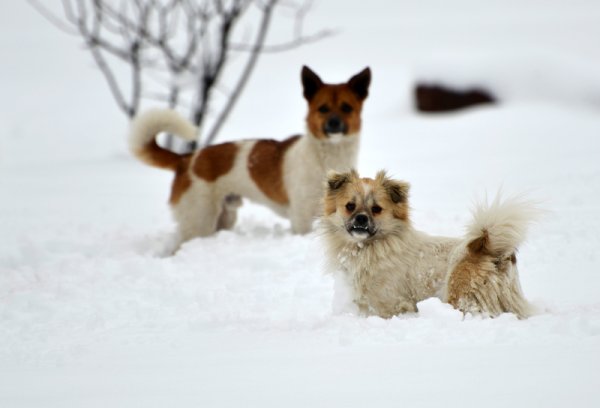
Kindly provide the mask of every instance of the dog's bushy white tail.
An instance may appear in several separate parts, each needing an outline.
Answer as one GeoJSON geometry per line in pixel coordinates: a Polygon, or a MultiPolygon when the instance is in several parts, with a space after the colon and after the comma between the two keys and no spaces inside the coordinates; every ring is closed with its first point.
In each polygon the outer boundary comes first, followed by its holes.
{"type": "Polygon", "coordinates": [[[175,169],[180,159],[180,155],[163,148],[156,143],[156,137],[159,133],[164,132],[170,133],[181,137],[186,140],[191,141],[195,140],[197,131],[196,127],[173,110],[159,109],[154,109],[145,112],[133,119],[130,126],[129,145],[132,152],[141,160],[151,165],[159,167],[175,169]]]}
{"type": "Polygon", "coordinates": [[[134,151],[141,149],[149,142],[155,138],[158,133],[165,132],[171,133],[190,141],[196,140],[196,129],[193,125],[174,110],[162,109],[151,109],[135,117],[131,122],[129,140],[131,149],[134,151]]]}
{"type": "Polygon", "coordinates": [[[527,230],[531,223],[539,217],[541,210],[532,202],[518,196],[503,200],[499,192],[495,199],[490,203],[487,198],[482,202],[478,203],[472,211],[473,219],[467,230],[466,238],[469,243],[468,247],[471,252],[484,252],[496,256],[514,251],[524,240],[527,230]]]}

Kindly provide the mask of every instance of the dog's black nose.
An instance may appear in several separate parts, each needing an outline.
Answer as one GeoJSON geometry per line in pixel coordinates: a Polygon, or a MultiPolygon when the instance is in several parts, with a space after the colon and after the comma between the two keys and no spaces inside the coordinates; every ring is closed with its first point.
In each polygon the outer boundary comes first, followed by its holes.
{"type": "Polygon", "coordinates": [[[331,116],[327,121],[325,125],[325,131],[328,133],[343,133],[344,129],[344,125],[343,121],[338,117],[336,116],[331,116]]]}
{"type": "Polygon", "coordinates": [[[356,226],[360,226],[363,227],[368,225],[368,222],[369,220],[367,216],[363,214],[358,214],[355,218],[354,223],[356,226]]]}

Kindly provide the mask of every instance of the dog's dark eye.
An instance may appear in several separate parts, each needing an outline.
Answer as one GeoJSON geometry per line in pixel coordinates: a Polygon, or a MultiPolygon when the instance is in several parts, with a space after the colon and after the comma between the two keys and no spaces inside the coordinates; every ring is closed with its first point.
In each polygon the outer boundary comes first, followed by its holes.
{"type": "Polygon", "coordinates": [[[328,106],[326,105],[321,105],[318,109],[319,112],[322,113],[328,113],[330,110],[328,106]]]}
{"type": "Polygon", "coordinates": [[[382,208],[380,206],[376,205],[372,207],[371,210],[373,214],[378,214],[382,212],[382,208]]]}
{"type": "Polygon", "coordinates": [[[353,111],[353,107],[347,103],[342,103],[341,108],[341,110],[345,113],[351,113],[353,111]]]}
{"type": "Polygon", "coordinates": [[[346,207],[347,210],[351,212],[355,210],[356,206],[355,203],[350,202],[348,203],[347,203],[345,207],[346,207]]]}

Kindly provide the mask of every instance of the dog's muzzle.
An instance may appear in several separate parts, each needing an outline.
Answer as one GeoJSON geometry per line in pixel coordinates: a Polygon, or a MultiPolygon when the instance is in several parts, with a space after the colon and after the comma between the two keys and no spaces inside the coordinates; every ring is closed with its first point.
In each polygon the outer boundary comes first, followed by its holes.
{"type": "Polygon", "coordinates": [[[348,129],[346,124],[339,116],[333,115],[328,118],[323,127],[323,131],[328,135],[339,134],[346,134],[348,129]]]}
{"type": "Polygon", "coordinates": [[[370,237],[374,235],[376,231],[374,226],[372,222],[369,217],[365,214],[358,214],[352,218],[347,226],[347,230],[349,234],[355,237],[360,238],[366,238],[370,237]]]}

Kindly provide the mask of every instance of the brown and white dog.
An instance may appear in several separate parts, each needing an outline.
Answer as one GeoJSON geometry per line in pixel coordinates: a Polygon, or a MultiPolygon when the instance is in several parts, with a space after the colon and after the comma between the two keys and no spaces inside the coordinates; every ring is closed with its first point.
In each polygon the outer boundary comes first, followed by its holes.
{"type": "MultiPolygon", "coordinates": [[[[435,296],[466,313],[479,313],[493,317],[505,312],[515,313],[519,318],[526,318],[532,311],[520,288],[515,254],[518,245],[523,241],[528,224],[539,211],[528,202],[515,198],[501,202],[498,197],[490,204],[486,203],[478,205],[473,212],[473,219],[464,238],[435,237],[414,229],[409,218],[408,183],[389,179],[382,170],[375,179],[360,178],[355,171],[346,173],[329,173],[324,202],[324,213],[320,222],[327,249],[327,257],[336,275],[336,292],[346,293],[346,302],[353,302],[362,314],[373,314],[386,318],[406,312],[416,312],[418,301],[435,296]]],[[[347,310],[348,303],[338,307],[338,311],[347,310]]]]}
{"type": "Polygon", "coordinates": [[[197,128],[172,110],[153,110],[133,119],[129,140],[132,152],[140,159],[148,164],[174,171],[175,175],[171,191],[170,202],[178,227],[180,243],[196,237],[209,235],[220,229],[230,229],[235,222],[242,196],[267,206],[278,214],[290,218],[293,233],[306,233],[311,230],[313,221],[319,213],[323,179],[329,169],[344,171],[356,166],[358,152],[362,105],[368,94],[372,74],[368,67],[343,84],[326,84],[309,68],[303,67],[301,74],[304,96],[308,103],[307,130],[305,136],[294,136],[284,140],[245,140],[209,146],[193,153],[180,155],[165,149],[157,144],[156,137],[161,132],[173,133],[189,141],[196,140],[197,128]]]}

